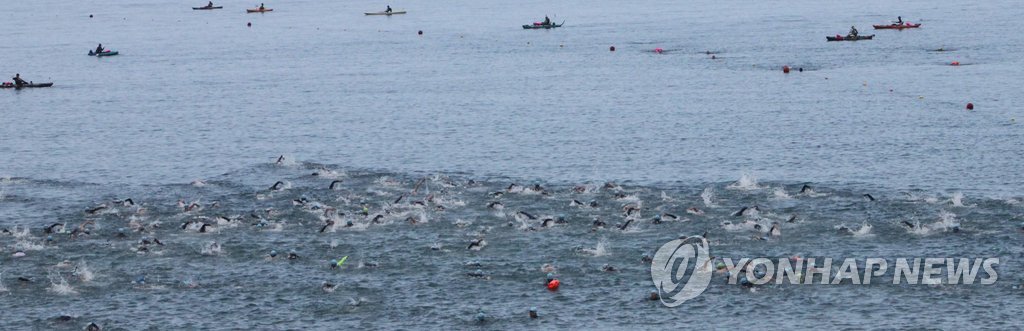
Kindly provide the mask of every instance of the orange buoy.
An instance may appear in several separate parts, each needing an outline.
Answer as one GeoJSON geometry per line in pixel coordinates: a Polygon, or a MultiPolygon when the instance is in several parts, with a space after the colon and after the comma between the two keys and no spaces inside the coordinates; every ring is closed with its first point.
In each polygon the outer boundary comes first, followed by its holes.
{"type": "Polygon", "coordinates": [[[974,107],[973,103],[967,103],[966,108],[968,110],[973,110],[974,108],[974,107]]]}
{"type": "Polygon", "coordinates": [[[609,51],[614,52],[616,50],[615,46],[610,46],[609,51]]]}
{"type": "Polygon", "coordinates": [[[784,65],[782,68],[783,72],[787,74],[790,73],[790,67],[788,65],[784,65]]]}
{"type": "Polygon", "coordinates": [[[558,279],[554,279],[547,284],[547,288],[552,291],[557,291],[560,285],[560,281],[558,279]]]}

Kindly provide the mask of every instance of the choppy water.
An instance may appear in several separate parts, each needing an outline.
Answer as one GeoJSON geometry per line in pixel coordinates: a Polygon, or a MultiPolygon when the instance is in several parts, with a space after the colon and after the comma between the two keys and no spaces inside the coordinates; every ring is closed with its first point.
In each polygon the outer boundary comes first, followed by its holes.
{"type": "Polygon", "coordinates": [[[0,92],[0,226],[13,233],[0,235],[0,323],[12,329],[79,329],[89,322],[122,329],[297,328],[662,328],[695,325],[748,328],[754,323],[792,328],[825,325],[844,328],[1019,328],[1021,271],[1022,127],[1021,7],[1016,1],[863,3],[610,1],[391,3],[410,12],[396,17],[363,17],[383,3],[296,1],[267,4],[275,13],[242,14],[248,3],[229,0],[220,11],[194,12],[183,1],[111,1],[86,11],[59,1],[18,1],[5,4],[0,16],[9,26],[0,45],[0,72],[56,83],[55,88],[0,92]],[[1000,256],[1000,281],[991,286],[769,286],[754,292],[718,281],[692,305],[672,310],[644,299],[652,287],[648,268],[639,258],[670,239],[708,231],[717,256],[1000,256]],[[783,236],[761,242],[744,221],[782,222],[783,236]],[[852,23],[875,41],[827,44],[822,37],[845,32],[852,23]],[[898,14],[924,28],[901,32],[870,29],[898,14]],[[547,14],[566,27],[549,31],[523,31],[519,27],[547,14]],[[544,290],[545,263],[555,264],[564,286],[557,293],[544,290]],[[179,227],[190,219],[215,224],[219,215],[229,218],[205,233],[179,227]],[[541,185],[548,194],[504,193],[510,184],[541,185]],[[99,59],[84,55],[99,42],[123,55],[99,59]],[[617,229],[628,203],[641,207],[626,230],[617,229]],[[835,230],[839,225],[859,229],[871,224],[868,235],[850,237],[835,230]],[[729,216],[740,207],[760,205],[761,215],[729,216]],[[569,224],[541,227],[541,218],[564,215],[569,224]],[[687,219],[652,225],[660,212],[687,219]],[[350,256],[341,270],[327,268],[329,260],[350,256]],[[302,258],[266,260],[270,250],[302,258]],[[67,231],[47,235],[44,226],[61,223],[67,231]],[[488,244],[477,252],[465,248],[478,237],[488,244]],[[162,241],[138,251],[144,236],[162,241]],[[539,307],[540,320],[525,317],[530,306],[539,307]],[[71,236],[73,229],[88,221],[87,234],[71,236]],[[819,194],[797,194],[806,182],[819,194]],[[805,68],[784,76],[781,65],[805,68]],[[487,312],[487,322],[475,321],[478,308],[487,312]],[[285,181],[283,192],[267,189],[277,181],[285,181]],[[907,230],[904,220],[931,230],[907,230]],[[321,289],[323,281],[338,285],[331,293],[321,289]],[[335,231],[318,232],[329,218],[335,231]],[[345,216],[323,216],[329,206],[345,216]],[[704,215],[687,214],[688,207],[702,208],[704,215]],[[186,212],[177,202],[202,206],[186,212]],[[490,279],[468,276],[479,268],[490,279]],[[621,183],[621,188],[602,188],[606,181],[621,183]],[[113,203],[131,197],[135,207],[113,203]],[[594,217],[609,224],[595,231],[594,217]]]}

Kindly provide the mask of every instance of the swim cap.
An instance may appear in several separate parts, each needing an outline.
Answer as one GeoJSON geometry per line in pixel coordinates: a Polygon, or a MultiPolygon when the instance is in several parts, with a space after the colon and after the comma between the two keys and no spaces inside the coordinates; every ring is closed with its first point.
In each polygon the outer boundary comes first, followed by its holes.
{"type": "Polygon", "coordinates": [[[275,257],[277,254],[276,250],[272,250],[270,253],[271,258],[272,257],[275,257]]]}
{"type": "Polygon", "coordinates": [[[330,259],[330,264],[332,267],[337,265],[338,263],[338,261],[334,259],[332,259],[331,261],[330,259]]]}

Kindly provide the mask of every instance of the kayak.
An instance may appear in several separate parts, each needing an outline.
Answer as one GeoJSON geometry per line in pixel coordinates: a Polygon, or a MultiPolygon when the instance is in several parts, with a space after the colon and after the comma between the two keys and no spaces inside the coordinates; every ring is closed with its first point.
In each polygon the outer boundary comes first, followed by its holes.
{"type": "Polygon", "coordinates": [[[104,57],[107,56],[114,56],[119,54],[119,52],[115,51],[106,51],[99,53],[95,53],[94,51],[90,50],[88,54],[90,56],[104,57]]]}
{"type": "Polygon", "coordinates": [[[262,9],[258,9],[246,9],[247,13],[257,13],[270,12],[274,10],[272,9],[266,8],[262,9]]]}
{"type": "Polygon", "coordinates": [[[2,84],[0,84],[0,88],[38,88],[49,87],[53,86],[53,82],[47,83],[29,84],[25,84],[19,87],[13,84],[13,83],[6,82],[2,84]]]}
{"type": "Polygon", "coordinates": [[[550,29],[560,27],[564,25],[564,21],[560,24],[539,24],[535,23],[530,25],[523,25],[524,30],[525,29],[550,29]]]}
{"type": "Polygon", "coordinates": [[[858,36],[854,37],[850,36],[842,36],[836,35],[838,36],[828,36],[826,37],[827,41],[848,41],[867,40],[871,40],[874,36],[875,35],[858,36]]]}
{"type": "Polygon", "coordinates": [[[393,11],[389,13],[387,12],[369,12],[363,13],[366,15],[385,15],[389,16],[392,15],[405,14],[408,12],[404,11],[393,11]]]}
{"type": "Polygon", "coordinates": [[[217,9],[221,9],[224,7],[220,6],[216,6],[212,7],[205,6],[203,7],[192,7],[193,10],[208,10],[217,9]]]}
{"type": "Polygon", "coordinates": [[[922,25],[920,23],[916,24],[906,23],[902,24],[878,25],[873,25],[874,29],[897,29],[899,30],[913,28],[918,28],[922,25]]]}

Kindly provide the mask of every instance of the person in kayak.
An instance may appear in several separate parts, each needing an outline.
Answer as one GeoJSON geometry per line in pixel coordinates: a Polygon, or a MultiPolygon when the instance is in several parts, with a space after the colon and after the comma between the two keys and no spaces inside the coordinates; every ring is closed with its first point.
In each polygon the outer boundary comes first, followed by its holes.
{"type": "Polygon", "coordinates": [[[104,49],[102,45],[103,44],[99,44],[95,51],[96,54],[102,53],[104,49]]]}
{"type": "Polygon", "coordinates": [[[385,13],[392,13],[393,10],[392,9],[388,4],[387,7],[385,11],[385,13]]]}
{"type": "Polygon", "coordinates": [[[855,26],[851,26],[851,29],[848,35],[848,36],[852,37],[856,37],[858,36],[858,32],[855,26]]]}
{"type": "Polygon", "coordinates": [[[213,1],[209,1],[207,6],[205,7],[208,8],[213,8],[214,6],[212,2],[213,1]]]}
{"type": "Polygon", "coordinates": [[[897,25],[903,25],[904,21],[903,23],[901,16],[898,16],[898,21],[894,24],[897,25]]]}
{"type": "Polygon", "coordinates": [[[16,87],[21,87],[24,85],[29,84],[21,78],[19,73],[15,73],[17,74],[12,78],[16,87]]]}
{"type": "Polygon", "coordinates": [[[259,7],[259,10],[263,11],[264,9],[265,11],[265,7],[263,3],[261,3],[259,7]]]}
{"type": "Polygon", "coordinates": [[[549,17],[547,16],[545,16],[545,20],[543,21],[543,25],[551,25],[551,22],[549,17]]]}

